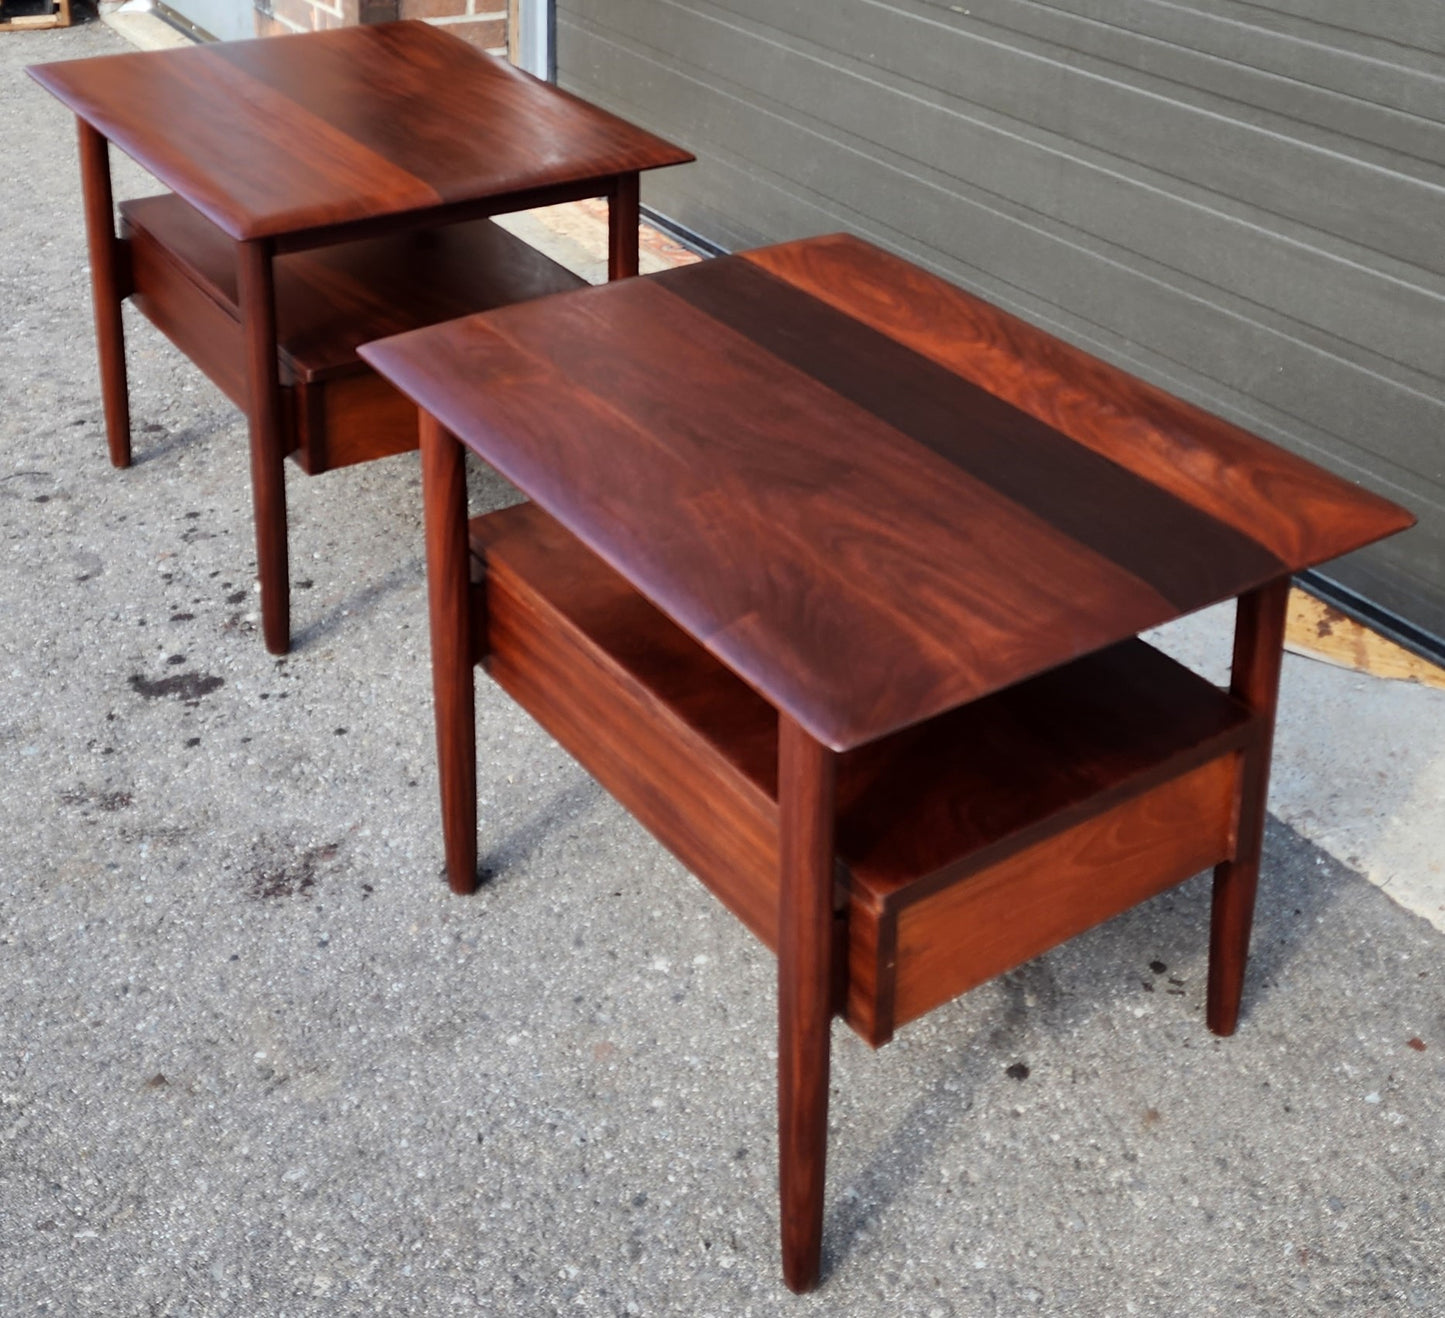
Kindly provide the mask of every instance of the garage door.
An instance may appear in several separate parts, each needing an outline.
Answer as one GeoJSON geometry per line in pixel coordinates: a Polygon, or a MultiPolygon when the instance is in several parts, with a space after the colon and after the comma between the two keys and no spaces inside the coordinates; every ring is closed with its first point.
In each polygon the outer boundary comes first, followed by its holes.
{"type": "Polygon", "coordinates": [[[1126,368],[1413,508],[1419,528],[1328,568],[1331,580],[1438,639],[1445,636],[1445,5],[1439,0],[1272,0],[1257,5],[1218,0],[729,0],[558,0],[556,50],[560,83],[694,149],[700,163],[646,178],[646,204],[727,249],[846,228],[869,237],[1126,368]]]}

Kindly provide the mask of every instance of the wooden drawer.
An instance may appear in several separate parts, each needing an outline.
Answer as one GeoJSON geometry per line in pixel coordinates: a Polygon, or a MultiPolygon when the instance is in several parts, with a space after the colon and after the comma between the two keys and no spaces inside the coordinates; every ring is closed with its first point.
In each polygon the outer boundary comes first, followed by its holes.
{"type": "MultiPolygon", "coordinates": [[[[362,363],[355,352],[361,343],[467,314],[583,286],[584,281],[485,219],[278,256],[274,263],[280,376],[285,402],[286,445],[309,474],[416,448],[416,407],[362,363]]],[[[121,203],[122,233],[129,240],[135,304],[240,407],[246,407],[245,355],[241,336],[234,242],[179,197],[169,194],[121,203]]]]}
{"type": "MultiPolygon", "coordinates": [[[[896,1026],[1233,854],[1240,753],[1259,725],[1224,693],[1138,640],[1125,642],[841,757],[838,775],[836,904],[846,971],[837,1009],[874,1046],[887,1041],[896,1026]]],[[[523,504],[472,522],[474,641],[477,661],[768,945],[777,948],[778,893],[777,716],[771,707],[536,506],[523,504]]]]}
{"type": "Polygon", "coordinates": [[[848,1018],[874,1043],[882,1042],[894,1028],[1233,855],[1233,819],[1239,786],[1239,755],[1232,751],[1165,782],[944,887],[902,901],[856,922],[850,950],[850,985],[873,985],[871,994],[854,994],[848,1005],[848,1018]]]}

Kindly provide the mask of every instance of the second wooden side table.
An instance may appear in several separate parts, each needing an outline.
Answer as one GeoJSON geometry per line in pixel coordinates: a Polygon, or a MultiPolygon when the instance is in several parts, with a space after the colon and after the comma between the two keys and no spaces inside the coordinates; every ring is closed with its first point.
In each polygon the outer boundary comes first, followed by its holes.
{"type": "Polygon", "coordinates": [[[611,205],[610,278],[636,274],[639,171],[690,160],[689,153],[489,56],[435,27],[414,21],[33,66],[30,74],[76,113],[107,432],[112,462],[129,465],[131,445],[121,304],[128,296],[247,413],[264,638],[274,654],[289,649],[290,624],[284,457],[292,452],[310,474],[416,447],[414,411],[359,362],[355,347],[368,339],[574,287],[580,280],[490,223],[487,216],[586,197],[606,197],[611,205]],[[107,147],[111,141],[173,190],[171,194],[123,204],[117,237],[107,147]]]}

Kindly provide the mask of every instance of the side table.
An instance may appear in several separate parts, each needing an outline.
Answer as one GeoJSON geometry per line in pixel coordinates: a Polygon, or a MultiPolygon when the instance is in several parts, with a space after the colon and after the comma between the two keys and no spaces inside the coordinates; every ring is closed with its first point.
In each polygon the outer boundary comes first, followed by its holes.
{"type": "Polygon", "coordinates": [[[30,74],[76,113],[107,433],[112,463],[128,466],[131,450],[121,303],[128,297],[247,413],[264,637],[269,650],[284,654],[290,643],[284,457],[293,452],[308,474],[416,447],[413,410],[361,365],[354,348],[370,338],[578,286],[580,280],[488,222],[491,215],[586,197],[609,198],[611,279],[636,274],[640,170],[691,160],[687,152],[479,51],[434,26],[413,21],[32,66],[30,74]],[[111,141],[173,191],[123,205],[117,236],[107,148],[111,141]]]}
{"type": "Polygon", "coordinates": [[[926,1011],[1210,866],[1215,866],[1207,1019],[1221,1035],[1236,1029],[1259,864],[1289,573],[1409,526],[1403,510],[1118,371],[867,244],[840,235],[794,243],[440,325],[363,347],[362,356],[421,407],[438,748],[448,874],[459,892],[477,882],[473,665],[479,662],[778,955],[780,1184],[784,1277],[798,1291],[817,1281],[821,1244],[831,1017],[837,1013],[874,1046],[926,1011]],[[1231,688],[1223,692],[1137,639],[1138,632],[1230,596],[1239,598],[1231,688]],[[467,523],[462,445],[492,464],[534,501],[467,523]]]}

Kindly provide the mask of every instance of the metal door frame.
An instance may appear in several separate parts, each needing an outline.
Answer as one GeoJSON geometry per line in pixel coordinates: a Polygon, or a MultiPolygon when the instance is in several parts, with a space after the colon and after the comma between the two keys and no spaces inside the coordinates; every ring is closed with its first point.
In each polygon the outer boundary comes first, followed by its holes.
{"type": "Polygon", "coordinates": [[[514,0],[512,17],[517,26],[515,42],[516,62],[521,68],[549,82],[556,81],[555,37],[555,11],[554,0],[514,0]]]}

